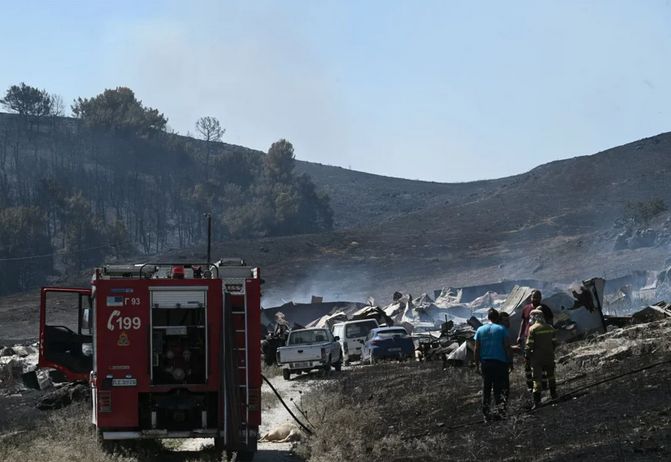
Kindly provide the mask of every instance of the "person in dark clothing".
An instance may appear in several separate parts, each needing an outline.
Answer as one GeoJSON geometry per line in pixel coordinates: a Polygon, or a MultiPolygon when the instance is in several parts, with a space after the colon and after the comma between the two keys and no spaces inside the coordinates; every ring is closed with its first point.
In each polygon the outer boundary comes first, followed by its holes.
{"type": "Polygon", "coordinates": [[[489,323],[478,328],[475,335],[475,354],[476,366],[483,378],[483,387],[482,410],[486,422],[491,419],[490,409],[492,389],[494,393],[494,399],[498,410],[497,417],[505,416],[506,406],[504,395],[504,390],[512,356],[507,329],[499,324],[499,312],[493,308],[488,311],[489,323]]]}

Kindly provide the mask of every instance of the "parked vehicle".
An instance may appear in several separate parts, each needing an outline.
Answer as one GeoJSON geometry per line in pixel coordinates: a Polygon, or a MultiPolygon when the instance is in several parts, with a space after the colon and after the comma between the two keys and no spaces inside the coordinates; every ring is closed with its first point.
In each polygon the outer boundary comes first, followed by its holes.
{"type": "Polygon", "coordinates": [[[277,349],[277,364],[282,367],[284,380],[289,380],[291,375],[316,369],[321,369],[326,376],[333,365],[336,371],[341,371],[342,361],[341,349],[338,337],[334,337],[327,328],[313,328],[290,331],[286,346],[277,349]]]}
{"type": "Polygon", "coordinates": [[[414,344],[412,339],[403,327],[397,326],[395,327],[384,327],[372,329],[368,335],[362,349],[362,362],[373,364],[377,361],[383,359],[398,359],[403,360],[414,356],[414,344]]]}
{"type": "Polygon", "coordinates": [[[363,344],[370,331],[375,328],[379,327],[376,319],[364,319],[338,323],[333,326],[333,335],[339,338],[339,342],[341,346],[344,363],[346,365],[353,361],[357,361],[361,359],[361,353],[363,344]]]}
{"type": "Polygon", "coordinates": [[[236,260],[197,264],[167,264],[107,265],[95,270],[91,288],[64,288],[46,287],[41,289],[39,366],[59,370],[71,381],[88,381],[92,390],[91,419],[102,445],[122,444],[126,440],[212,437],[218,450],[237,453],[237,460],[251,460],[256,450],[261,416],[260,325],[260,271],[236,260]],[[55,321],[54,313],[69,306],[74,323],[69,327],[55,321]]]}

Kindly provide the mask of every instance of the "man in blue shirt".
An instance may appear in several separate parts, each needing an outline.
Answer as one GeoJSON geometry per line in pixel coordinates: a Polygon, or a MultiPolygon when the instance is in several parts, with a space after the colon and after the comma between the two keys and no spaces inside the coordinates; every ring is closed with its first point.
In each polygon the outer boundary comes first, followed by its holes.
{"type": "Polygon", "coordinates": [[[507,329],[499,323],[499,312],[491,307],[488,313],[489,324],[484,325],[477,329],[475,336],[475,355],[476,365],[483,378],[483,394],[482,409],[485,421],[489,421],[491,416],[490,412],[491,394],[493,387],[495,403],[499,411],[499,416],[505,415],[505,409],[506,405],[504,395],[508,371],[512,366],[512,354],[511,345],[507,329]]]}

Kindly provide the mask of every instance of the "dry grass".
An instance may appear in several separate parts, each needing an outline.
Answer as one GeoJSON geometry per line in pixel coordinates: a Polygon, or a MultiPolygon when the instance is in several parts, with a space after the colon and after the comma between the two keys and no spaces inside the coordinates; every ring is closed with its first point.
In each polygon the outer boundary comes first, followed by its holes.
{"type": "Polygon", "coordinates": [[[265,365],[265,363],[262,363],[262,374],[269,379],[273,377],[281,376],[282,374],[282,368],[279,367],[275,365],[269,366],[265,365]]]}
{"type": "MultiPolygon", "coordinates": [[[[627,460],[669,460],[670,449],[671,408],[668,400],[671,384],[667,380],[669,368],[661,367],[602,385],[570,400],[529,413],[530,397],[526,393],[521,363],[511,375],[511,399],[507,420],[483,424],[481,414],[481,377],[469,368],[441,370],[439,363],[386,364],[344,371],[337,382],[328,383],[304,396],[303,405],[315,429],[315,434],[299,445],[297,453],[312,462],[343,460],[358,462],[395,461],[471,461],[494,460],[508,461],[627,460]]],[[[560,394],[641,365],[642,361],[658,361],[671,356],[658,340],[658,357],[635,348],[631,356],[607,366],[569,361],[558,365],[559,390],[560,394]]]]}
{"type": "Polygon", "coordinates": [[[0,461],[45,462],[128,462],[136,460],[117,454],[108,454],[102,451],[98,444],[95,432],[89,421],[90,410],[87,405],[78,404],[54,413],[31,429],[14,437],[0,442],[0,461]]]}
{"type": "Polygon", "coordinates": [[[338,384],[326,384],[310,392],[301,402],[307,419],[316,430],[306,444],[300,445],[297,449],[297,454],[307,460],[314,462],[323,462],[339,460],[356,461],[360,460],[364,461],[377,445],[377,437],[382,437],[384,432],[374,431],[380,428],[381,418],[375,411],[374,407],[366,403],[356,403],[339,389],[338,384]]]}
{"type": "Polygon", "coordinates": [[[122,447],[118,447],[111,452],[102,448],[98,442],[96,432],[90,421],[90,411],[89,404],[77,403],[61,410],[45,414],[46,418],[32,427],[0,439],[0,462],[170,462],[193,462],[214,461],[218,459],[213,446],[198,452],[171,452],[179,448],[183,440],[146,441],[129,442],[122,447]]]}

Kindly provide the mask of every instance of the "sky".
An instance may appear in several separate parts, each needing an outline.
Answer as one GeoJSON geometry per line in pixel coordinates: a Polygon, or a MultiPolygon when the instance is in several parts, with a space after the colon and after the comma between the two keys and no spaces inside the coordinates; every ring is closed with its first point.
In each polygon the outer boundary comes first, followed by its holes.
{"type": "Polygon", "coordinates": [[[265,151],[282,137],[292,142],[298,159],[384,175],[441,182],[458,182],[501,177],[524,172],[549,161],[584,155],[671,130],[671,4],[670,0],[592,1],[393,1],[325,1],[125,0],[105,1],[85,0],[24,1],[0,0],[0,92],[21,81],[61,96],[67,105],[77,97],[92,97],[110,87],[129,86],[143,103],[164,113],[171,129],[182,134],[195,133],[195,121],[202,116],[215,116],[226,129],[223,141],[265,151]]]}

